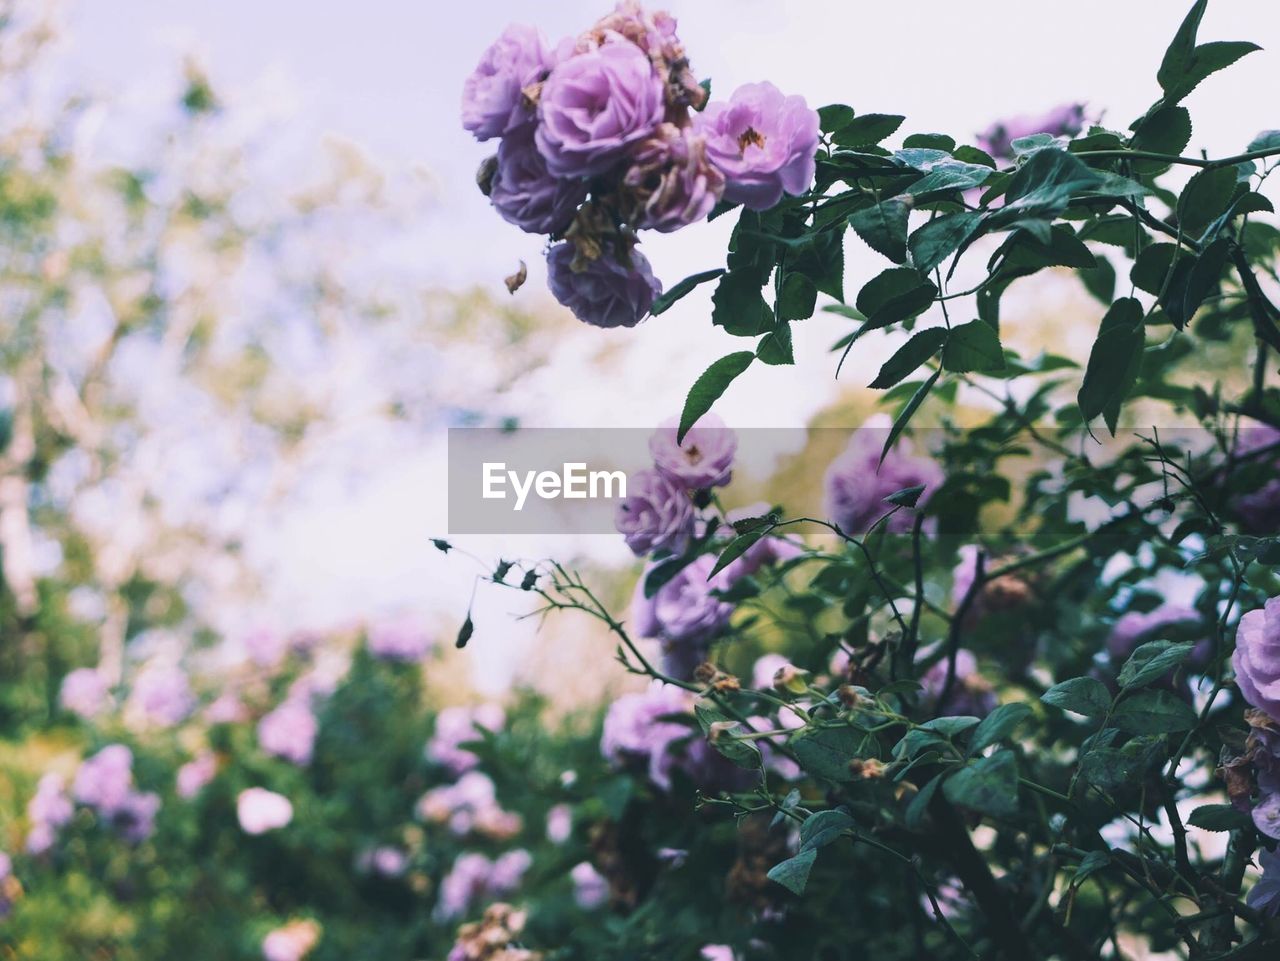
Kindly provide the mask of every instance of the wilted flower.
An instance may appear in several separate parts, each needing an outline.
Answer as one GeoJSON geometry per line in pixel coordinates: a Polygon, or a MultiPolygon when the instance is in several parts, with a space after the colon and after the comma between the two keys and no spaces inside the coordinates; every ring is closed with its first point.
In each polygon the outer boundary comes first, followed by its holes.
{"type": "Polygon", "coordinates": [[[583,177],[604,173],[623,157],[629,146],[648,136],[663,118],[665,110],[664,83],[643,51],[618,34],[607,34],[601,43],[561,59],[551,71],[540,91],[536,142],[552,174],[562,177],[583,177]]]}
{"type": "Polygon", "coordinates": [[[671,232],[707,217],[720,199],[725,189],[725,176],[708,158],[705,138],[692,127],[680,127],[670,123],[662,123],[652,136],[641,143],[631,155],[631,164],[623,178],[625,217],[634,228],[671,232]]]}
{"type": "MultiPolygon", "coordinates": [[[[847,534],[865,533],[878,520],[896,508],[884,499],[899,491],[919,486],[924,487],[916,502],[917,508],[923,507],[944,478],[941,466],[933,458],[912,456],[910,443],[900,438],[880,463],[880,455],[889,430],[887,419],[876,416],[870,419],[853,434],[845,451],[829,464],[824,481],[826,515],[847,534]]],[[[902,533],[910,531],[913,525],[913,510],[899,507],[886,523],[889,532],[902,533]]]]}
{"type": "Polygon", "coordinates": [[[737,448],[737,435],[714,414],[706,414],[695,423],[686,434],[682,443],[677,443],[678,421],[674,419],[667,421],[654,432],[649,441],[649,450],[658,471],[687,488],[696,489],[727,485],[732,478],[732,467],[737,448]]]}
{"type": "Polygon", "coordinates": [[[663,549],[677,555],[684,551],[693,533],[694,523],[694,508],[686,490],[655,469],[637,472],[629,478],[627,495],[618,505],[615,523],[630,549],[639,557],[663,549]]]}
{"type": "Polygon", "coordinates": [[[293,815],[293,807],[290,801],[282,795],[260,787],[254,787],[241,791],[237,798],[237,816],[242,830],[251,835],[259,835],[271,830],[281,828],[289,824],[293,815]]]}
{"type": "Polygon", "coordinates": [[[548,285],[554,297],[580,320],[594,326],[605,328],[634,326],[646,316],[655,298],[661,293],[662,285],[654,276],[648,260],[634,247],[628,251],[625,264],[611,250],[594,259],[577,258],[575,245],[566,242],[553,246],[547,255],[548,285]]]}
{"type": "Polygon", "coordinates": [[[499,146],[494,173],[489,186],[489,199],[500,215],[510,223],[527,232],[541,234],[560,234],[570,225],[577,209],[586,199],[588,191],[587,181],[580,178],[555,177],[549,172],[545,161],[535,144],[532,129],[523,129],[503,138],[499,146]]]}
{"type": "Polygon", "coordinates": [[[697,128],[706,138],[708,157],[726,176],[724,198],[754,210],[764,210],[775,206],[785,194],[802,195],[814,180],[820,119],[800,95],[786,96],[770,82],[741,85],[727,102],[710,102],[696,120],[697,128]]]}
{"type": "Polygon", "coordinates": [[[318,728],[316,719],[309,705],[298,698],[290,697],[260,719],[257,729],[259,746],[266,752],[300,766],[310,764],[318,728]]]}
{"type": "Polygon", "coordinates": [[[178,796],[184,799],[190,799],[196,796],[215,776],[217,769],[217,759],[211,752],[205,751],[192,760],[187,762],[180,767],[176,775],[175,790],[178,796]]]}
{"type": "Polygon", "coordinates": [[[998,159],[1013,159],[1014,153],[1012,142],[1018,139],[1044,133],[1054,136],[1072,137],[1079,133],[1084,125],[1084,105],[1080,103],[1068,103],[1057,106],[1045,114],[1015,117],[997,121],[977,137],[977,145],[992,157],[998,159]]]}
{"type": "Polygon", "coordinates": [[[608,881],[591,863],[585,861],[576,865],[570,873],[574,888],[574,898],[577,905],[584,910],[594,910],[608,901],[610,890],[608,881]]]}
{"type": "Polygon", "coordinates": [[[464,82],[462,101],[462,125],[481,141],[505,135],[534,120],[534,114],[524,92],[527,87],[540,81],[550,69],[552,58],[545,40],[535,28],[519,24],[507,26],[497,41],[486,50],[477,67],[464,82]]]}
{"type": "Polygon", "coordinates": [[[478,763],[477,755],[459,746],[465,742],[481,740],[480,730],[499,731],[506,723],[505,713],[501,706],[493,703],[486,703],[474,707],[454,706],[445,708],[437,714],[433,736],[426,746],[425,752],[428,759],[447,768],[456,775],[467,771],[478,763]]]}
{"type": "Polygon", "coordinates": [[[1241,619],[1238,626],[1235,651],[1232,657],[1232,665],[1236,675],[1236,681],[1246,701],[1280,722],[1280,596],[1268,600],[1263,608],[1248,612],[1241,619]]]}
{"type": "Polygon", "coordinates": [[[296,920],[268,933],[262,943],[262,951],[265,961],[302,961],[318,943],[320,935],[319,925],[313,920],[296,920]]]}
{"type": "Polygon", "coordinates": [[[79,668],[70,672],[64,677],[60,690],[60,703],[63,709],[87,719],[96,716],[106,706],[109,686],[104,676],[95,668],[79,668]]]}

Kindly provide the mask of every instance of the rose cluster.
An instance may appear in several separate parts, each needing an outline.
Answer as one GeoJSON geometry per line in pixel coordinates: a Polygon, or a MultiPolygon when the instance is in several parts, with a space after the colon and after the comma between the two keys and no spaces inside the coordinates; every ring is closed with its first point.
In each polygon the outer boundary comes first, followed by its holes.
{"type": "Polygon", "coordinates": [[[500,216],[525,231],[549,236],[548,282],[553,295],[583,321],[599,327],[635,326],[647,313],[662,288],[637,245],[637,230],[669,232],[706,218],[721,200],[759,210],[775,206],[785,194],[802,195],[813,181],[820,120],[800,96],[785,96],[769,82],[741,86],[727,102],[708,102],[708,86],[697,81],[670,14],[645,12],[635,0],[625,0],[587,31],[551,47],[535,28],[509,25],[464,83],[462,125],[480,141],[498,140],[497,153],[482,164],[477,181],[500,216]]]}

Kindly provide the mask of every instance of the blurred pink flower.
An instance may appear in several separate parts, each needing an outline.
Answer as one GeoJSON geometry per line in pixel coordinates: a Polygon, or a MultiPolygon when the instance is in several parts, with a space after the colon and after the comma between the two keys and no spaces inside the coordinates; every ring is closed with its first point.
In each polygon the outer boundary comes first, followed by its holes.
{"type": "Polygon", "coordinates": [[[585,910],[593,910],[606,903],[609,897],[609,885],[607,879],[590,863],[584,861],[575,866],[570,873],[574,888],[574,899],[578,906],[585,910]]]}
{"type": "Polygon", "coordinates": [[[269,754],[285,759],[298,766],[304,766],[310,763],[318,728],[315,717],[308,705],[297,698],[289,698],[260,719],[257,729],[258,741],[262,749],[269,754]]]}
{"type": "Polygon", "coordinates": [[[191,799],[201,791],[215,776],[217,769],[217,760],[213,754],[206,751],[181,766],[177,772],[175,789],[178,796],[184,799],[191,799]]]}
{"type": "Polygon", "coordinates": [[[102,711],[107,702],[109,686],[105,678],[95,668],[78,668],[68,673],[63,679],[60,691],[60,704],[66,710],[87,719],[95,716],[102,711]]]}
{"type": "Polygon", "coordinates": [[[461,774],[478,764],[477,755],[459,746],[463,743],[480,739],[479,729],[496,732],[504,726],[506,718],[501,706],[490,702],[473,707],[456,706],[442,709],[437,716],[435,730],[424,751],[428,759],[445,767],[455,774],[461,774]]]}
{"type": "Polygon", "coordinates": [[[292,822],[293,808],[291,803],[285,796],[260,787],[254,787],[242,791],[237,797],[237,816],[242,829],[250,835],[259,835],[271,830],[282,828],[292,822]]]}

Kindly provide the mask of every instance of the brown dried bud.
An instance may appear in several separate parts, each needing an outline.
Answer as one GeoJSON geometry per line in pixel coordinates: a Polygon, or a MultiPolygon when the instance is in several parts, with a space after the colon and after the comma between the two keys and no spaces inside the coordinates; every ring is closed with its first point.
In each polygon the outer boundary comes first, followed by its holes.
{"type": "Polygon", "coordinates": [[[866,780],[881,778],[884,773],[885,765],[875,758],[860,759],[856,758],[848,761],[848,768],[852,776],[866,780]]]}
{"type": "Polygon", "coordinates": [[[837,696],[841,704],[848,709],[855,709],[866,703],[866,699],[863,693],[863,689],[851,684],[840,685],[837,691],[837,696]]]}
{"type": "Polygon", "coordinates": [[[526,282],[528,274],[527,266],[523,260],[520,260],[518,270],[504,279],[504,283],[510,294],[514,294],[526,282]]]}
{"type": "Polygon", "coordinates": [[[718,743],[725,734],[732,731],[739,726],[739,722],[731,720],[725,720],[711,723],[708,728],[708,740],[712,743],[718,743]]]}
{"type": "Polygon", "coordinates": [[[711,684],[719,672],[719,670],[712,662],[701,662],[694,670],[693,675],[693,679],[699,683],[707,685],[711,684]]]}

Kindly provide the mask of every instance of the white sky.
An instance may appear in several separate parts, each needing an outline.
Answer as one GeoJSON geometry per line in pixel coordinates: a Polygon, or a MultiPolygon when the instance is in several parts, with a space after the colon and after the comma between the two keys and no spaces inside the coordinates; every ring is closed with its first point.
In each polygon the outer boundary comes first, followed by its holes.
{"type": "MultiPolygon", "coordinates": [[[[497,286],[521,258],[530,264],[530,280],[518,298],[543,298],[539,240],[501,222],[474,186],[473,171],[488,151],[458,126],[461,81],[506,22],[536,22],[552,40],[584,28],[607,9],[605,0],[559,0],[555,3],[289,0],[74,0],[68,11],[73,70],[85,86],[105,95],[138,103],[177,71],[183,54],[195,52],[230,106],[252,102],[255,89],[287,90],[296,110],[282,134],[305,139],[329,131],[357,141],[389,164],[426,166],[438,183],[438,206],[425,228],[420,263],[429,279],[452,288],[474,283],[497,286]]],[[[981,5],[928,0],[905,3],[799,0],[673,0],[661,5],[675,13],[697,74],[712,77],[714,94],[726,95],[740,83],[766,79],[816,105],[847,101],[860,112],[905,113],[904,132],[936,130],[964,138],[1002,116],[1042,110],[1067,100],[1084,100],[1112,126],[1123,128],[1156,97],[1155,68],[1190,0],[985,0],[981,5]]],[[[283,604],[307,606],[318,619],[349,616],[376,606],[459,607],[457,591],[469,588],[471,571],[442,563],[425,539],[444,530],[442,450],[433,444],[395,464],[359,498],[345,498],[283,518],[272,548],[288,573],[277,586],[283,604]]],[[[689,383],[712,358],[744,346],[709,325],[709,287],[634,332],[601,332],[628,351],[624,372],[604,383],[572,359],[561,365],[532,422],[553,426],[651,425],[677,412],[689,383]]],[[[1270,0],[1212,0],[1201,39],[1251,39],[1266,48],[1208,82],[1187,100],[1196,123],[1192,146],[1215,155],[1240,151],[1261,126],[1280,127],[1276,79],[1280,74],[1280,4],[1270,0]]],[[[798,368],[755,371],[716,410],[735,426],[797,426],[836,394],[827,347],[841,331],[831,320],[816,319],[796,329],[798,368]]],[[[728,224],[723,221],[645,240],[644,250],[666,283],[721,263],[728,224]]],[[[853,239],[846,270],[848,293],[887,264],[853,239]]],[[[855,378],[888,356],[878,352],[852,364],[855,378]]],[[[523,545],[533,551],[562,553],[563,544],[523,545]]],[[[620,543],[592,547],[621,561],[620,543]]]]}

